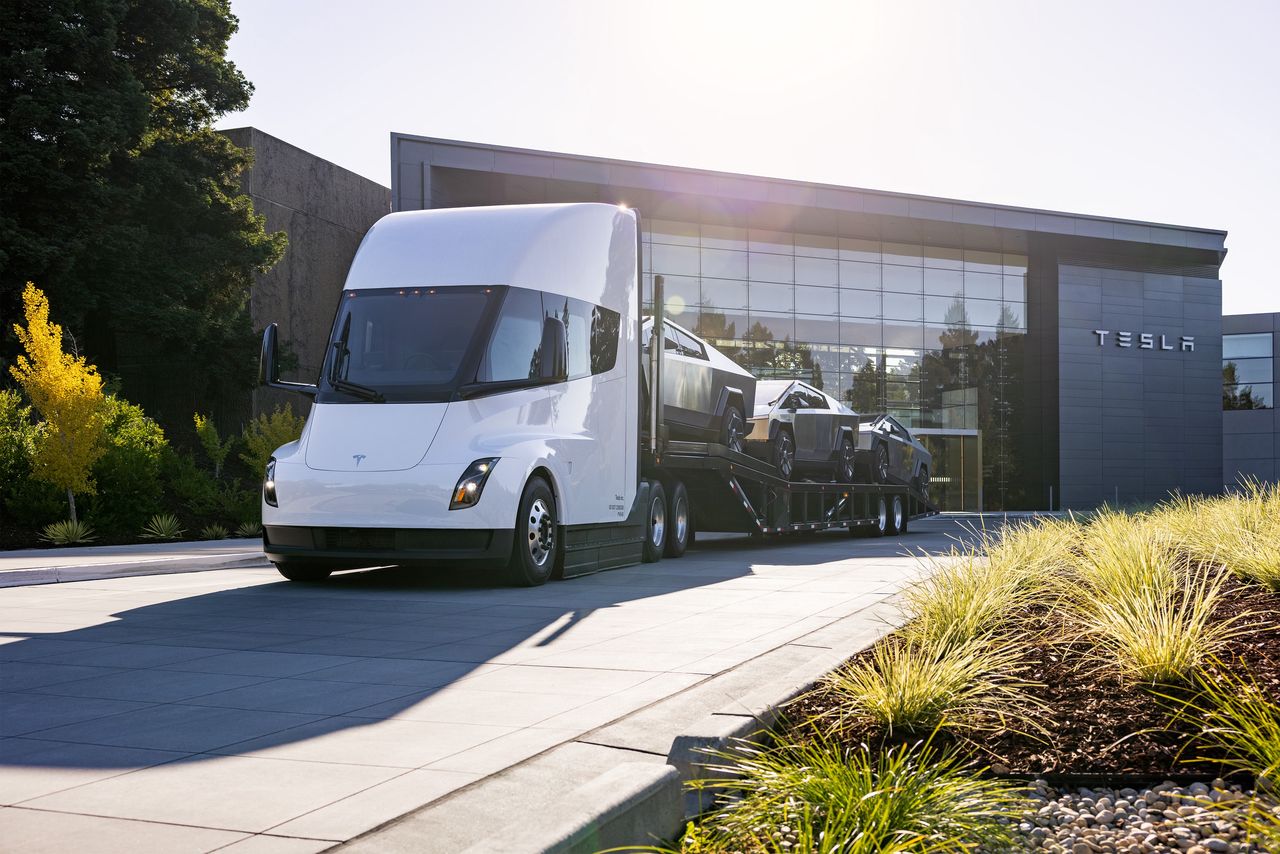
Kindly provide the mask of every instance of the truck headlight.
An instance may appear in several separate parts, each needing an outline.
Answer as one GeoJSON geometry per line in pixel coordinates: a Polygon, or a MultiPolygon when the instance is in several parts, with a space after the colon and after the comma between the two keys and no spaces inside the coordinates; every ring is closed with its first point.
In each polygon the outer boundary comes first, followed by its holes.
{"type": "Polygon", "coordinates": [[[452,495],[449,510],[464,509],[475,505],[480,499],[485,484],[489,475],[500,458],[485,458],[477,460],[470,464],[457,483],[452,495]]]}
{"type": "Polygon", "coordinates": [[[275,476],[276,462],[275,458],[271,458],[266,466],[263,487],[263,497],[267,504],[274,507],[278,507],[278,501],[276,491],[275,476]]]}

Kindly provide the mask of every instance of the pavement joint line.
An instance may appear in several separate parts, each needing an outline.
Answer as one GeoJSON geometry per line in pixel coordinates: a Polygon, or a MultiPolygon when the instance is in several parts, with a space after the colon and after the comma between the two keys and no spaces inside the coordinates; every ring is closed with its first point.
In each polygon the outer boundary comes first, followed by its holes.
{"type": "MultiPolygon", "coordinates": [[[[229,832],[250,835],[257,835],[254,831],[187,823],[130,817],[125,817],[88,812],[84,812],[20,805],[11,805],[3,808],[16,809],[33,812],[92,817],[125,822],[135,822],[148,824],[229,832]]],[[[321,839],[316,841],[330,841],[321,839]]]]}
{"type": "Polygon", "coordinates": [[[665,759],[667,754],[655,751],[621,745],[598,742],[579,738],[571,740],[575,743],[584,744],[592,746],[637,753],[653,756],[657,756],[665,759]]]}

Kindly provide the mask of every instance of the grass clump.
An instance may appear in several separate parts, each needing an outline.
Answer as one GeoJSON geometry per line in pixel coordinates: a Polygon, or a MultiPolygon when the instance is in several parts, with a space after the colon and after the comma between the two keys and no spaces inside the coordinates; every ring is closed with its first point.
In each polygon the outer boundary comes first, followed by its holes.
{"type": "Polygon", "coordinates": [[[1199,680],[1201,690],[1197,699],[1188,704],[1183,713],[1196,721],[1202,730],[1197,742],[1202,748],[1208,748],[1210,758],[1205,759],[1256,776],[1260,789],[1269,788],[1274,792],[1280,780],[1280,708],[1251,676],[1234,674],[1224,668],[1218,668],[1219,672],[1199,680]]]}
{"type": "Polygon", "coordinates": [[[236,537],[247,538],[262,537],[262,528],[260,523],[254,521],[252,522],[243,522],[237,526],[235,533],[236,537]]]}
{"type": "Polygon", "coordinates": [[[212,523],[205,526],[201,531],[201,538],[208,540],[219,540],[228,538],[230,533],[226,526],[218,523],[212,523]]]}
{"type": "Polygon", "coordinates": [[[82,520],[65,520],[47,525],[43,530],[40,539],[55,545],[72,545],[93,542],[96,538],[92,526],[82,520]]]}
{"type": "Polygon", "coordinates": [[[1169,531],[1179,546],[1191,560],[1205,565],[1225,566],[1242,578],[1280,592],[1280,485],[1266,485],[1252,480],[1243,482],[1237,491],[1213,498],[1178,497],[1161,506],[1151,517],[1154,522],[1169,531]]]}
{"type": "Polygon", "coordinates": [[[183,535],[184,531],[177,517],[171,514],[157,514],[152,516],[142,530],[142,537],[148,539],[171,540],[177,539],[183,535]]]}

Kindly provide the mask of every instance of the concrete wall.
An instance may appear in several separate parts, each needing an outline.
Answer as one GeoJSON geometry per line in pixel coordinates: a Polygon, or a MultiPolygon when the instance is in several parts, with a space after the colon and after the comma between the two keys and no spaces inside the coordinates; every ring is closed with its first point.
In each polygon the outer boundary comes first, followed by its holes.
{"type": "MultiPolygon", "coordinates": [[[[1280,409],[1261,410],[1236,410],[1223,412],[1223,464],[1224,484],[1231,485],[1238,483],[1241,478],[1250,477],[1271,482],[1280,481],[1280,409]]],[[[1223,318],[1223,334],[1273,332],[1273,366],[1280,366],[1280,313],[1227,316],[1223,318]]]]}
{"type": "Polygon", "coordinates": [[[1222,485],[1221,380],[1221,281],[1214,279],[1067,265],[1059,267],[1059,466],[1063,508],[1091,508],[1103,502],[1143,502],[1161,499],[1174,489],[1187,493],[1217,493],[1222,485]],[[1157,349],[1140,349],[1138,333],[1154,333],[1157,349]],[[1133,332],[1132,347],[1117,347],[1117,331],[1133,332]],[[1194,352],[1183,352],[1178,343],[1181,336],[1194,336],[1194,352]],[[1102,346],[1093,330],[1111,330],[1102,346]],[[1159,350],[1161,334],[1175,349],[1159,350]]]}
{"type": "MultiPolygon", "coordinates": [[[[377,219],[391,211],[389,189],[254,128],[241,128],[223,132],[238,145],[254,149],[255,165],[245,175],[241,184],[252,200],[255,212],[266,217],[267,231],[285,230],[290,242],[282,261],[256,281],[250,302],[255,329],[278,322],[281,341],[289,346],[299,362],[298,370],[286,374],[285,378],[314,383],[320,369],[339,294],[352,258],[362,238],[377,219]]],[[[301,411],[304,397],[260,389],[253,394],[254,414],[284,402],[292,403],[295,411],[301,411]]]]}

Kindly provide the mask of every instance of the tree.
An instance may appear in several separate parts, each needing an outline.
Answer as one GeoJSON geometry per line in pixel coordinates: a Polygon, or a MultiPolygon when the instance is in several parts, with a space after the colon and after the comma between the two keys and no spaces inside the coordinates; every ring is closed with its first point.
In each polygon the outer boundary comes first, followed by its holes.
{"type": "Polygon", "coordinates": [[[214,480],[220,479],[224,462],[230,451],[234,440],[234,436],[229,436],[223,441],[216,426],[207,416],[195,413],[193,417],[197,437],[210,460],[214,466],[214,480]]]}
{"type": "Polygon", "coordinates": [[[254,343],[246,302],[255,272],[267,270],[283,252],[283,234],[267,235],[238,182],[251,157],[210,128],[217,116],[245,107],[253,88],[224,54],[237,24],[225,0],[14,0],[0,6],[0,314],[17,311],[21,282],[40,280],[89,357],[106,373],[120,377],[124,395],[186,421],[194,399],[219,403],[236,397],[252,384],[254,343]],[[188,398],[180,402],[162,399],[175,388],[188,398]]]}
{"type": "Polygon", "coordinates": [[[101,378],[96,368],[83,357],[62,351],[63,329],[49,320],[49,303],[44,294],[31,283],[27,283],[23,296],[27,328],[15,324],[13,328],[25,352],[9,370],[45,422],[36,440],[33,474],[36,478],[66,491],[71,521],[77,521],[75,493],[90,493],[94,491],[90,474],[94,464],[105,451],[105,402],[101,378]]]}

